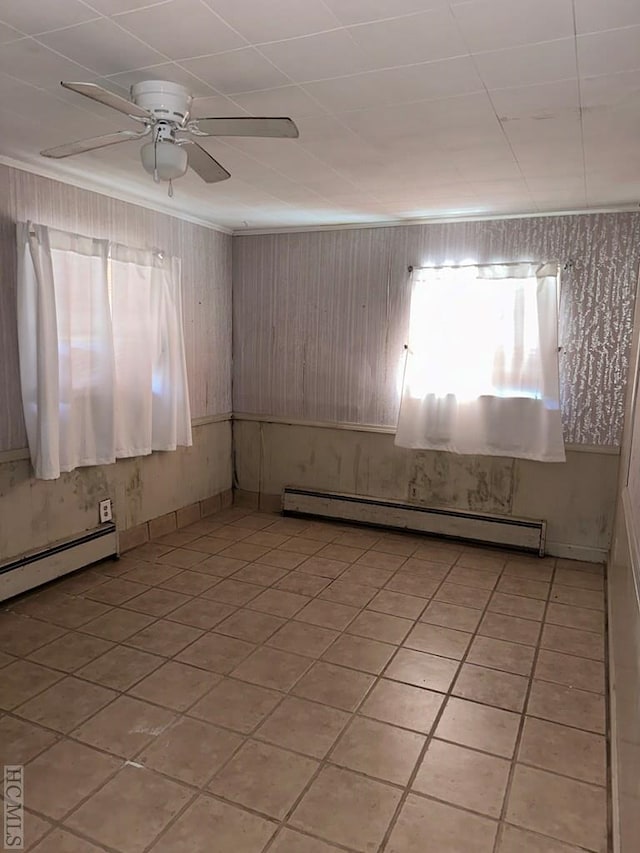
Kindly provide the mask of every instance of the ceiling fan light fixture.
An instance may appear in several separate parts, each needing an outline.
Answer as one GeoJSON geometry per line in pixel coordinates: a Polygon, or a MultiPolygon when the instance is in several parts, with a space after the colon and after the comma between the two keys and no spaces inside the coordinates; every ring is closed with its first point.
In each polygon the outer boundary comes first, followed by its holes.
{"type": "Polygon", "coordinates": [[[180,145],[170,142],[157,141],[148,143],[142,146],[140,153],[142,164],[146,172],[162,181],[170,181],[181,177],[186,173],[188,166],[188,156],[186,150],[180,145]]]}

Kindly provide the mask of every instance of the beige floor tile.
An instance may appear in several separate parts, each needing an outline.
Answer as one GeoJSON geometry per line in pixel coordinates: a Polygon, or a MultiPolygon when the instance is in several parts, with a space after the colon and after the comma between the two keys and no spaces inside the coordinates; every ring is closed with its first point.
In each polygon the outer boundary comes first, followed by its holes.
{"type": "Polygon", "coordinates": [[[256,559],[256,564],[262,564],[288,570],[292,570],[296,568],[306,559],[306,555],[301,554],[280,548],[270,550],[262,556],[256,559]]]}
{"type": "Polygon", "coordinates": [[[0,652],[0,669],[8,665],[16,660],[16,657],[3,653],[5,652],[0,652]]]}
{"type": "Polygon", "coordinates": [[[216,582],[214,586],[210,588],[202,594],[205,598],[236,606],[246,605],[250,601],[262,592],[266,588],[253,584],[249,584],[229,578],[216,582]]]}
{"type": "MultiPolygon", "coordinates": [[[[105,613],[110,609],[109,605],[82,598],[51,592],[43,602],[39,604],[39,599],[35,599],[32,615],[51,623],[57,626],[70,629],[77,628],[105,613]]],[[[6,649],[11,652],[11,647],[6,649]]],[[[44,592],[49,593],[49,589],[44,592]]]]}
{"type": "Polygon", "coordinates": [[[126,640],[126,644],[147,652],[166,657],[171,657],[179,652],[192,642],[199,638],[204,632],[200,629],[175,622],[161,619],[126,640]]]}
{"type": "Polygon", "coordinates": [[[293,697],[287,697],[271,714],[258,729],[254,736],[259,739],[317,758],[323,758],[331,747],[350,719],[350,715],[340,710],[313,702],[293,697]]]}
{"type": "Polygon", "coordinates": [[[519,595],[530,598],[545,600],[549,597],[550,583],[545,581],[535,580],[513,575],[506,575],[502,577],[497,586],[499,592],[510,594],[519,595]]]}
{"type": "Polygon", "coordinates": [[[572,570],[561,565],[556,570],[554,581],[559,584],[584,589],[597,590],[602,591],[604,588],[604,579],[602,574],[585,571],[572,570]]]}
{"type": "Polygon", "coordinates": [[[424,736],[400,728],[363,717],[354,717],[349,727],[333,750],[330,759],[332,763],[401,785],[407,785],[426,739],[424,736]]]}
{"type": "Polygon", "coordinates": [[[444,699],[441,694],[410,685],[388,680],[383,678],[375,686],[360,709],[361,714],[386,722],[423,733],[429,733],[444,699]]]}
{"type": "Polygon", "coordinates": [[[512,712],[483,705],[457,698],[449,698],[435,732],[436,737],[481,750],[503,757],[509,758],[513,756],[520,723],[520,716],[512,712]]]}
{"type": "Polygon", "coordinates": [[[316,662],[293,689],[293,693],[299,696],[349,711],[355,710],[375,680],[373,676],[323,662],[316,662]]]}
{"type": "Polygon", "coordinates": [[[564,654],[557,652],[540,649],[535,670],[535,678],[585,690],[601,693],[605,693],[605,670],[603,662],[596,661],[564,654]]]}
{"type": "Polygon", "coordinates": [[[81,668],[77,673],[80,677],[120,691],[124,691],[159,667],[164,661],[162,657],[124,646],[116,646],[98,658],[81,668]]]}
{"type": "Polygon", "coordinates": [[[336,543],[349,545],[353,547],[359,547],[367,549],[371,548],[380,540],[380,532],[376,530],[371,530],[355,529],[352,527],[346,527],[335,539],[336,543]]]}
{"type": "Polygon", "coordinates": [[[371,610],[364,610],[352,621],[346,629],[347,633],[398,645],[404,640],[413,625],[414,621],[371,610]]]}
{"type": "Polygon", "coordinates": [[[428,605],[420,618],[420,621],[439,626],[469,632],[475,631],[477,627],[482,614],[476,609],[456,605],[439,601],[432,601],[428,605]]]}
{"type": "Polygon", "coordinates": [[[185,529],[179,529],[171,532],[159,537],[156,541],[162,544],[172,545],[172,549],[181,548],[194,541],[197,537],[197,533],[193,531],[189,531],[185,529]]]}
{"type": "Polygon", "coordinates": [[[417,686],[447,693],[452,683],[459,665],[457,661],[405,648],[400,648],[385,672],[385,677],[417,686]]]}
{"type": "Polygon", "coordinates": [[[502,571],[506,563],[506,555],[497,552],[489,553],[489,549],[473,546],[465,547],[462,554],[458,559],[456,565],[476,569],[487,571],[502,571]]]}
{"type": "Polygon", "coordinates": [[[366,672],[377,674],[381,673],[385,666],[396,651],[396,646],[363,637],[342,634],[322,656],[323,660],[366,672]]]}
{"type": "Polygon", "coordinates": [[[492,853],[498,824],[493,821],[432,800],[410,794],[402,808],[399,818],[391,834],[385,853],[423,853],[431,849],[440,853],[492,853]]]}
{"type": "Polygon", "coordinates": [[[453,565],[462,553],[462,548],[442,540],[437,540],[429,541],[427,540],[418,545],[413,555],[414,557],[440,563],[449,566],[453,565]]]}
{"type": "Polygon", "coordinates": [[[214,627],[214,632],[223,634],[254,643],[262,643],[285,624],[285,620],[268,613],[241,608],[214,627]]]}
{"type": "Polygon", "coordinates": [[[88,836],[98,842],[128,853],[142,853],[192,797],[192,791],[144,768],[126,766],[117,775],[70,816],[66,822],[69,827],[88,836]]]}
{"type": "Polygon", "coordinates": [[[121,642],[128,637],[136,633],[153,622],[155,617],[119,608],[115,608],[107,613],[83,625],[80,630],[85,633],[116,642],[121,642]]]}
{"type": "Polygon", "coordinates": [[[168,615],[166,619],[204,630],[210,630],[234,612],[236,608],[232,605],[201,597],[191,599],[168,615]]]}
{"type": "Polygon", "coordinates": [[[31,699],[14,710],[14,713],[47,727],[61,732],[68,733],[115,698],[117,694],[112,690],[72,677],[66,677],[31,699]]]}
{"type": "Polygon", "coordinates": [[[534,718],[526,717],[518,757],[520,762],[602,786],[607,785],[607,769],[606,740],[603,736],[534,718]]]}
{"type": "Polygon", "coordinates": [[[277,692],[226,677],[215,686],[190,709],[189,715],[247,734],[254,730],[271,712],[282,699],[282,695],[277,692]]]}
{"type": "Polygon", "coordinates": [[[533,620],[523,619],[518,617],[502,615],[497,613],[487,612],[484,616],[478,630],[479,635],[500,640],[528,645],[536,646],[540,637],[541,623],[533,620]]]}
{"type": "Polygon", "coordinates": [[[352,563],[365,554],[365,549],[353,547],[353,546],[331,543],[324,546],[317,552],[318,556],[338,560],[343,562],[352,563]]]}
{"type": "Polygon", "coordinates": [[[383,838],[400,799],[400,791],[383,783],[365,778],[349,771],[327,766],[313,783],[294,812],[290,820],[292,826],[358,851],[376,851],[383,838]]]}
{"type": "Polygon", "coordinates": [[[282,819],[291,808],[318,768],[318,762],[310,758],[301,756],[267,743],[248,741],[225,766],[214,777],[207,786],[211,792],[269,816],[282,819]]]}
{"type": "Polygon", "coordinates": [[[456,564],[450,571],[447,576],[447,581],[457,584],[481,589],[490,590],[494,589],[500,573],[467,568],[456,564]]]}
{"type": "Polygon", "coordinates": [[[252,534],[243,541],[247,543],[264,546],[273,549],[279,548],[279,547],[290,538],[286,535],[262,530],[252,534]]]}
{"type": "Polygon", "coordinates": [[[191,785],[202,786],[207,782],[244,742],[244,738],[237,734],[201,721],[183,717],[170,726],[137,756],[136,760],[147,767],[191,785]]]}
{"type": "Polygon", "coordinates": [[[146,592],[131,599],[125,603],[125,607],[134,611],[139,612],[158,617],[165,616],[190,600],[189,596],[179,593],[157,587],[152,587],[146,592]]]}
{"type": "Polygon", "coordinates": [[[314,658],[320,657],[339,635],[337,631],[305,623],[290,621],[281,628],[267,641],[266,645],[314,658]]]}
{"type": "MultiPolygon", "coordinates": [[[[208,555],[215,555],[229,546],[227,540],[216,539],[212,536],[205,534],[185,544],[185,548],[192,550],[201,552],[208,555]]],[[[208,531],[209,534],[214,531],[208,531]]]]}
{"type": "Polygon", "coordinates": [[[56,829],[45,838],[34,848],[32,853],[104,853],[104,849],[97,847],[84,839],[63,830],[56,829]]]}
{"type": "Polygon", "coordinates": [[[217,634],[206,634],[184,650],[177,657],[177,661],[189,664],[223,674],[229,673],[254,651],[255,645],[238,639],[217,634]]]}
{"type": "Polygon", "coordinates": [[[208,574],[220,578],[225,578],[233,574],[242,568],[247,565],[247,561],[231,557],[223,556],[216,554],[197,564],[197,568],[198,572],[208,574]]]}
{"type": "Polygon", "coordinates": [[[413,783],[413,788],[419,792],[470,810],[482,813],[495,818],[500,817],[508,781],[511,763],[505,759],[492,756],[457,745],[434,739],[430,744],[413,783]]]}
{"type": "Polygon", "coordinates": [[[311,660],[305,657],[273,648],[263,647],[258,649],[232,671],[233,677],[269,688],[284,691],[289,691],[309,668],[311,664],[311,660]]]}
{"type": "Polygon", "coordinates": [[[306,556],[311,556],[319,552],[323,548],[323,543],[303,536],[294,536],[280,546],[281,550],[289,551],[306,556]]]}
{"type": "Polygon", "coordinates": [[[583,849],[568,845],[562,842],[512,826],[505,824],[498,844],[497,853],[583,853],[583,849]]]}
{"type": "Polygon", "coordinates": [[[605,602],[604,599],[604,594],[600,591],[581,589],[554,584],[552,588],[550,600],[557,603],[573,606],[578,606],[603,611],[605,602]]]}
{"type": "Polygon", "coordinates": [[[156,586],[180,574],[179,568],[172,565],[161,565],[156,562],[147,564],[141,564],[130,570],[123,576],[124,579],[150,586],[156,586]]]}
{"type": "Polygon", "coordinates": [[[444,582],[434,595],[434,601],[442,601],[456,605],[483,610],[486,605],[491,594],[489,590],[475,588],[454,583],[444,582]]]}
{"type": "Polygon", "coordinates": [[[135,582],[119,577],[108,581],[92,588],[83,594],[86,598],[107,604],[118,605],[149,589],[147,585],[135,582]]]}
{"type": "Polygon", "coordinates": [[[555,651],[601,661],[604,660],[604,638],[602,634],[579,630],[572,628],[546,624],[543,629],[541,641],[541,647],[555,651]]]}
{"type": "Polygon", "coordinates": [[[532,647],[496,639],[478,636],[473,640],[467,659],[471,663],[526,676],[530,675],[534,661],[535,649],[532,647]]]}
{"type": "Polygon", "coordinates": [[[0,753],[3,765],[23,765],[50,746],[58,739],[56,735],[26,721],[3,715],[0,719],[0,753]]]}
{"type": "Polygon", "coordinates": [[[343,574],[349,567],[350,563],[325,557],[314,555],[305,560],[298,566],[297,571],[306,574],[316,575],[327,578],[334,579],[343,574]]]}
{"type": "Polygon", "coordinates": [[[389,571],[397,571],[407,559],[404,555],[393,554],[376,550],[369,550],[356,559],[357,564],[389,571]]]}
{"type": "Polygon", "coordinates": [[[607,849],[607,801],[605,789],[518,764],[515,770],[505,818],[509,822],[600,853],[607,849]]]}
{"type": "Polygon", "coordinates": [[[293,571],[275,584],[274,589],[281,589],[308,596],[315,596],[330,583],[332,579],[312,574],[306,574],[300,571],[293,571]]]}
{"type": "Polygon", "coordinates": [[[326,601],[315,599],[305,606],[295,617],[296,620],[337,630],[343,630],[354,618],[359,612],[358,608],[330,601],[326,601]]]}
{"type": "Polygon", "coordinates": [[[63,628],[45,623],[29,617],[5,611],[0,613],[0,647],[4,652],[18,656],[27,655],[64,634],[65,632],[63,628]]]}
{"type": "Polygon", "coordinates": [[[200,797],[181,816],[151,849],[151,853],[262,853],[267,843],[277,829],[277,824],[254,815],[244,810],[208,797],[200,797]],[[215,848],[212,848],[212,839],[215,839],[215,848]]]}
{"type": "Polygon", "coordinates": [[[418,618],[427,605],[427,599],[396,592],[386,589],[377,592],[373,599],[368,602],[367,609],[399,617],[412,619],[414,620],[418,618]]]}
{"type": "Polygon", "coordinates": [[[447,575],[450,570],[451,565],[450,561],[444,562],[438,562],[428,559],[420,558],[417,553],[416,555],[407,559],[401,568],[401,573],[407,573],[412,574],[436,581],[442,581],[447,575]]]}
{"type": "Polygon", "coordinates": [[[487,607],[488,611],[513,616],[541,621],[544,615],[545,605],[544,601],[498,592],[494,592],[487,607]]]}
{"type": "Polygon", "coordinates": [[[51,747],[30,763],[27,770],[29,806],[34,810],[51,818],[59,820],[92,792],[98,788],[118,769],[120,762],[114,758],[103,754],[82,744],[67,740],[62,740],[51,747]]]}
{"type": "Polygon", "coordinates": [[[440,581],[429,577],[426,577],[406,571],[402,571],[395,574],[385,585],[385,589],[413,596],[425,598],[430,598],[438,588],[440,581]]]}
{"type": "Polygon", "coordinates": [[[92,746],[123,758],[131,758],[143,747],[163,732],[176,717],[167,710],[128,696],[121,696],[71,733],[73,737],[92,746]]]}
{"type": "Polygon", "coordinates": [[[596,610],[554,603],[550,603],[548,607],[545,619],[547,623],[599,633],[604,633],[604,613],[596,610]]]}
{"type": "Polygon", "coordinates": [[[196,550],[185,548],[175,548],[175,549],[157,558],[157,564],[161,564],[168,567],[175,567],[185,569],[194,567],[206,558],[206,553],[196,550]]]}
{"type": "Polygon", "coordinates": [[[382,536],[370,549],[388,553],[401,555],[407,558],[413,555],[420,543],[419,537],[416,537],[412,540],[410,535],[401,533],[395,534],[391,533],[382,536]]]}
{"type": "Polygon", "coordinates": [[[252,600],[249,606],[250,608],[276,616],[286,618],[290,618],[305,606],[310,601],[310,597],[283,590],[271,589],[267,589],[252,600]]]}
{"type": "Polygon", "coordinates": [[[173,661],[168,661],[128,691],[130,695],[173,710],[183,712],[193,704],[218,683],[223,677],[208,671],[173,661]]]}
{"type": "Polygon", "coordinates": [[[270,849],[270,853],[340,853],[339,848],[320,840],[287,828],[284,828],[270,849]]]}
{"type": "Polygon", "coordinates": [[[327,586],[320,594],[320,598],[329,600],[357,607],[363,607],[369,603],[376,593],[375,588],[343,580],[339,578],[327,586]]]}
{"type": "Polygon", "coordinates": [[[412,630],[405,641],[405,646],[416,650],[454,659],[460,660],[464,655],[472,638],[471,634],[451,629],[420,622],[412,630]]]}
{"type": "Polygon", "coordinates": [[[456,680],[452,693],[460,697],[496,707],[518,712],[523,710],[529,682],[528,678],[510,673],[486,668],[472,664],[464,664],[456,680]]]}
{"type": "Polygon", "coordinates": [[[112,643],[97,637],[77,632],[71,631],[48,644],[31,653],[30,660],[53,669],[58,669],[67,672],[72,672],[114,647],[112,643]]]}
{"type": "Polygon", "coordinates": [[[192,596],[200,595],[218,582],[216,578],[207,574],[199,573],[196,566],[194,571],[184,571],[170,578],[161,584],[162,588],[192,596]]]}
{"type": "MultiPolygon", "coordinates": [[[[267,587],[275,583],[284,577],[288,573],[287,569],[264,564],[253,563],[240,569],[233,575],[234,579],[267,587]]],[[[251,548],[256,546],[247,546],[251,548]]]]}
{"type": "Polygon", "coordinates": [[[604,733],[606,729],[606,717],[604,697],[602,695],[548,682],[534,680],[532,686],[527,708],[527,714],[537,717],[598,733],[604,733]]]}
{"type": "Polygon", "coordinates": [[[55,671],[25,660],[17,660],[3,668],[0,680],[0,709],[11,710],[47,688],[63,677],[63,672],[55,671]]]}
{"type": "MultiPolygon", "coordinates": [[[[369,586],[376,588],[381,588],[393,577],[395,570],[380,568],[359,562],[350,565],[348,569],[340,576],[342,580],[369,586]]],[[[388,556],[380,554],[379,556],[388,556]]]]}

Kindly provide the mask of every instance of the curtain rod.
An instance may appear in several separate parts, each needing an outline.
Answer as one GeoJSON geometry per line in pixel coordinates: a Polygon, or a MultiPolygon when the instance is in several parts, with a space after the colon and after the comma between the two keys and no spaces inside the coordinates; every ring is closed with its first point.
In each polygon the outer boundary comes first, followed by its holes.
{"type": "MultiPolygon", "coordinates": [[[[458,264],[436,265],[418,266],[408,265],[407,269],[410,274],[416,270],[423,270],[427,269],[436,270],[455,268],[461,269],[478,267],[499,266],[505,266],[517,264],[532,264],[541,263],[538,261],[523,260],[521,261],[499,262],[490,263],[458,264]]],[[[563,271],[568,271],[574,267],[574,260],[570,257],[562,266],[563,271]]],[[[545,263],[551,263],[554,261],[549,261],[545,263]]]]}

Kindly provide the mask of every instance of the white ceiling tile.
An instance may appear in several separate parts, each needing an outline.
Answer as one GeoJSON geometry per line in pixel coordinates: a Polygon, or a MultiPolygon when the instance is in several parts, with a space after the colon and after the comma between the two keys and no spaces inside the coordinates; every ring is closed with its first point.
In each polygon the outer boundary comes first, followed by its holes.
{"type": "Polygon", "coordinates": [[[401,68],[376,71],[333,80],[320,81],[306,84],[304,88],[332,111],[340,112],[378,105],[451,97],[476,91],[480,91],[483,87],[470,58],[463,57],[401,68]]]}
{"type": "Polygon", "coordinates": [[[105,15],[113,15],[143,7],[158,6],[170,0],[85,0],[86,4],[89,5],[97,11],[105,15]]]}
{"type": "Polygon", "coordinates": [[[364,53],[355,43],[346,30],[342,29],[315,35],[260,45],[260,51],[294,82],[310,81],[341,76],[359,72],[370,68],[370,62],[364,53]]]}
{"type": "Polygon", "coordinates": [[[526,149],[566,145],[581,146],[581,124],[579,110],[567,113],[561,117],[542,119],[521,118],[503,122],[504,131],[513,147],[526,149]]]}
{"type": "Polygon", "coordinates": [[[640,112],[640,69],[632,71],[623,72],[616,74],[585,78],[581,82],[581,100],[583,108],[588,109],[595,107],[617,105],[629,107],[637,112],[640,112]]]}
{"type": "Polygon", "coordinates": [[[250,47],[206,57],[188,60],[180,63],[186,69],[214,87],[218,91],[224,94],[238,93],[273,88],[290,82],[287,77],[278,70],[254,48],[250,47]]]}
{"type": "Polygon", "coordinates": [[[138,10],[114,17],[114,21],[158,51],[173,59],[180,59],[222,52],[246,45],[246,41],[199,0],[172,0],[162,5],[138,10]]]}
{"type": "Polygon", "coordinates": [[[4,46],[0,52],[0,71],[34,85],[41,86],[65,79],[70,80],[81,80],[90,73],[83,67],[55,53],[33,39],[27,38],[4,46]]]}
{"type": "Polygon", "coordinates": [[[575,0],[576,30],[578,34],[589,33],[640,24],[640,4],[635,0],[575,0]]]}
{"type": "Polygon", "coordinates": [[[22,38],[23,34],[17,30],[1,22],[0,23],[0,44],[3,44],[22,38]]]}
{"type": "Polygon", "coordinates": [[[64,2],[43,2],[43,0],[3,0],[0,4],[0,19],[11,26],[30,35],[41,33],[58,28],[74,25],[97,17],[97,13],[78,0],[64,0],[64,2]]]}
{"type": "Polygon", "coordinates": [[[263,91],[236,95],[233,100],[249,113],[256,116],[278,115],[291,117],[295,120],[300,118],[326,113],[325,109],[314,99],[309,96],[301,87],[291,85],[263,91]]]}
{"type": "Polygon", "coordinates": [[[570,38],[478,54],[474,57],[480,76],[488,89],[493,89],[531,85],[576,77],[575,39],[570,38]]]}
{"type": "Polygon", "coordinates": [[[561,114],[568,110],[575,110],[579,108],[580,102],[578,80],[574,79],[523,87],[492,90],[490,96],[497,114],[501,120],[525,118],[547,118],[561,114]]]}
{"type": "Polygon", "coordinates": [[[370,67],[389,67],[430,61],[469,54],[450,10],[446,8],[437,8],[420,14],[373,23],[350,27],[348,31],[370,60],[370,67]]]}
{"type": "Polygon", "coordinates": [[[414,13],[419,13],[432,8],[446,8],[448,0],[324,0],[325,4],[330,8],[343,24],[347,25],[381,20],[414,13]]]}
{"type": "Polygon", "coordinates": [[[123,30],[109,19],[102,18],[44,35],[39,40],[52,49],[74,61],[103,75],[114,74],[119,72],[160,63],[166,58],[123,30]]]}
{"type": "Polygon", "coordinates": [[[578,63],[580,75],[584,77],[621,72],[640,68],[640,25],[580,36],[577,39],[578,63]]]}
{"type": "Polygon", "coordinates": [[[218,95],[209,97],[199,97],[194,100],[191,112],[192,117],[231,117],[248,115],[246,111],[233,101],[225,96],[218,95]]]}
{"type": "Polygon", "coordinates": [[[340,27],[340,21],[321,0],[269,0],[269,2],[255,2],[255,0],[204,0],[220,16],[252,43],[259,43],[297,37],[340,27]]]}
{"type": "Polygon", "coordinates": [[[452,9],[468,48],[473,53],[500,49],[573,36],[574,32],[572,3],[570,0],[490,0],[470,0],[472,1],[452,4],[452,9]]]}
{"type": "Polygon", "coordinates": [[[175,63],[168,62],[152,66],[108,76],[107,79],[124,90],[128,93],[131,86],[145,80],[164,80],[177,83],[186,86],[194,97],[212,96],[214,89],[210,85],[202,81],[175,63]]]}

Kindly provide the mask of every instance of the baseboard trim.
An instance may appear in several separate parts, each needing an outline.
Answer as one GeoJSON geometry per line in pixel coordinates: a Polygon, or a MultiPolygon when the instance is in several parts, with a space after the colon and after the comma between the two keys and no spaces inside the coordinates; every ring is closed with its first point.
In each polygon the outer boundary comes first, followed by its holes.
{"type": "Polygon", "coordinates": [[[597,563],[606,563],[608,552],[606,548],[597,548],[566,543],[560,543],[547,540],[546,545],[546,553],[552,556],[586,562],[597,563]]]}

